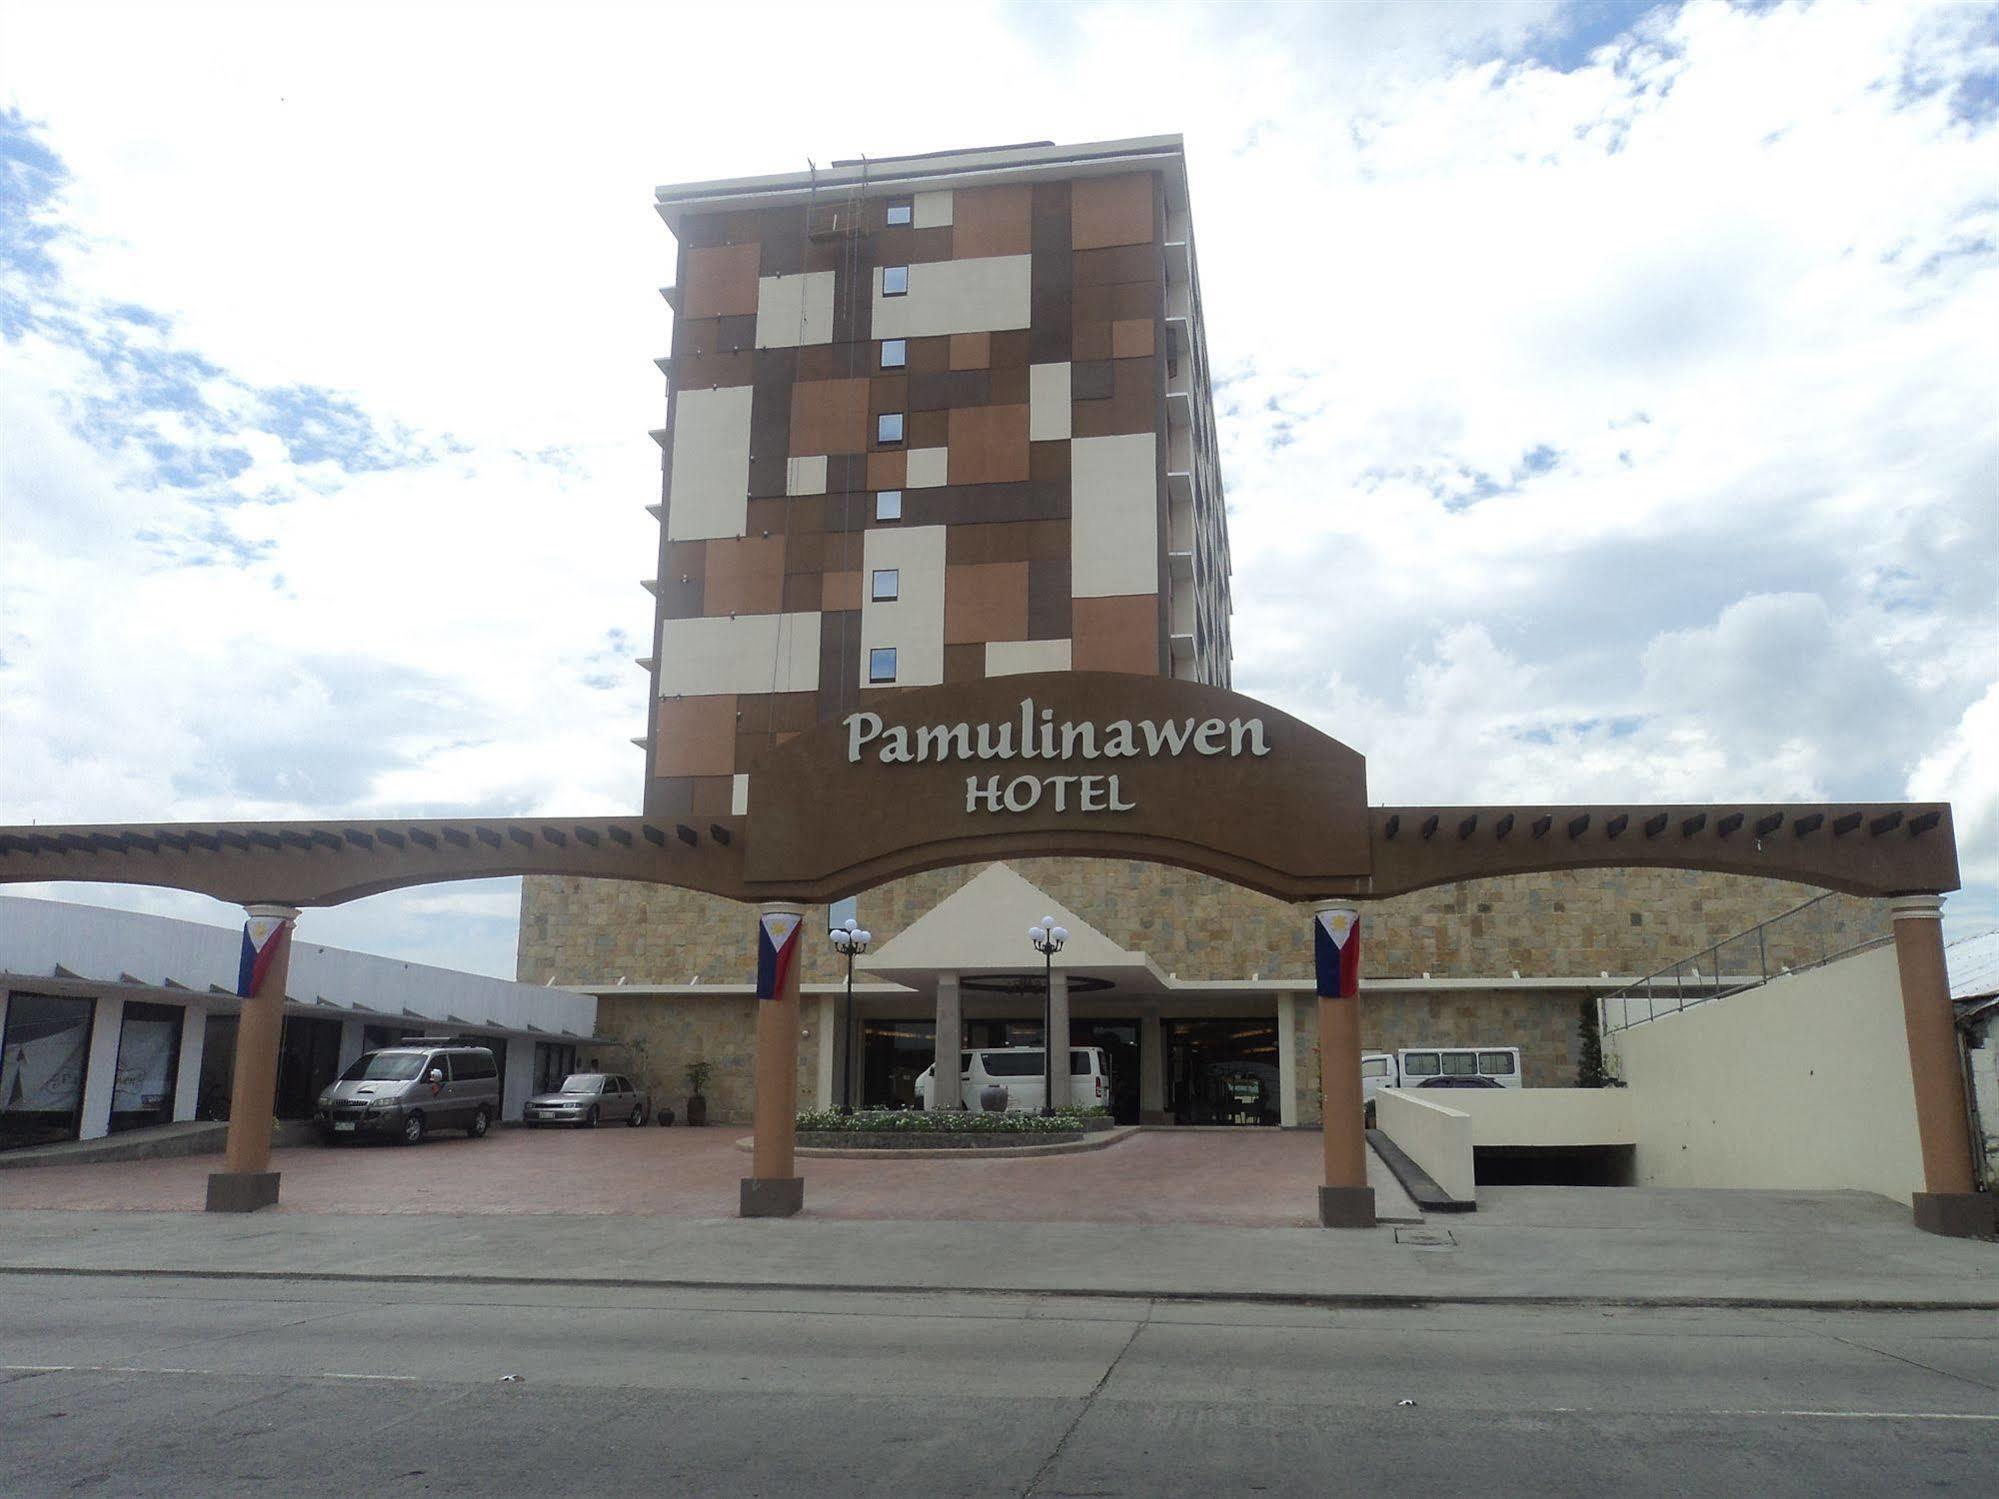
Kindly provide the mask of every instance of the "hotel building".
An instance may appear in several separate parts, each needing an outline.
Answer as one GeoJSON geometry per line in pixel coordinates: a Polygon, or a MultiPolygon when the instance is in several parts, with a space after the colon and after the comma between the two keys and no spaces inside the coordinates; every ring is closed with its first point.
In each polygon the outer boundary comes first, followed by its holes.
{"type": "MultiPolygon", "coordinates": [[[[803,730],[889,700],[899,689],[1032,672],[1107,670],[1230,685],[1230,560],[1185,156],[1178,136],[1061,147],[1045,144],[846,162],[802,173],[661,187],[656,205],[677,243],[667,401],[657,569],[643,804],[658,819],[724,816],[755,805],[757,757],[803,730]]],[[[858,897],[858,918],[877,938],[852,975],[819,927],[809,937],[800,1103],[908,1104],[942,1027],[970,1046],[1040,1042],[1043,981],[1027,926],[1052,913],[1075,934],[1056,962],[1055,1030],[1111,1053],[1120,1117],[1143,1122],[1310,1124],[1319,1112],[1309,927],[1293,906],[1200,875],[1150,864],[1048,857],[893,880],[858,897]]],[[[1369,904],[1362,1019],[1365,1046],[1517,1045],[1528,1086],[1574,1082],[1584,1013],[1597,993],[1802,904],[1818,891],[1745,876],[1617,869],[1477,880],[1369,904]]],[[[595,993],[598,1032],[625,1043],[624,1068],[667,1094],[696,1057],[714,1064],[709,1107],[719,1118],[747,1119],[753,1047],[751,908],[684,889],[557,876],[524,881],[518,977],[595,993]]],[[[1854,940],[1889,929],[1879,903],[1834,896],[1824,918],[1854,940]]]]}

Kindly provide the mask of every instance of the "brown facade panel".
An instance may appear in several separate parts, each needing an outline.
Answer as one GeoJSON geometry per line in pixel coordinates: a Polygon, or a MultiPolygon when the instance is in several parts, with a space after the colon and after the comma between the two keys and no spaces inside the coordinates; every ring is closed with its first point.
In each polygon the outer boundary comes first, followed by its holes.
{"type": "Polygon", "coordinates": [[[1155,230],[1154,177],[1152,173],[1134,173],[1117,176],[1080,179],[1071,183],[1071,245],[1078,251],[1151,242],[1155,230]]]}
{"type": "Polygon", "coordinates": [[[1013,184],[958,190],[953,194],[952,255],[959,259],[1026,254],[1032,251],[1033,190],[1029,184],[1013,184]]]}
{"type": "MultiPolygon", "coordinates": [[[[852,709],[856,700],[861,646],[860,611],[828,611],[822,615],[820,623],[820,658],[818,675],[816,719],[821,722],[836,719],[852,709]]],[[[851,567],[858,571],[860,559],[856,557],[851,567]]]]}
{"type": "Polygon", "coordinates": [[[1037,285],[1031,290],[1030,360],[1036,363],[1060,362],[1072,358],[1073,316],[1071,288],[1065,283],[1047,288],[1037,285]]]}
{"type": "Polygon", "coordinates": [[[905,339],[906,369],[910,375],[946,373],[953,367],[951,352],[953,341],[952,335],[905,339]]]}
{"type": "Polygon", "coordinates": [[[758,239],[761,247],[759,275],[764,277],[795,274],[805,268],[807,242],[806,229],[806,210],[802,204],[761,210],[758,216],[758,239]]]}
{"type": "Polygon", "coordinates": [[[789,432],[790,454],[801,456],[865,451],[870,446],[869,381],[864,378],[799,383],[792,387],[789,432]]]}
{"type": "Polygon", "coordinates": [[[1065,520],[960,525],[948,529],[946,536],[946,565],[1060,560],[1067,565],[1071,525],[1065,520]]]}
{"type": "Polygon", "coordinates": [[[1056,640],[1070,638],[1073,632],[1070,559],[1065,558],[1036,560],[1029,563],[1028,600],[1028,638],[1035,640],[1056,640]]]}
{"type": "Polygon", "coordinates": [[[690,816],[694,781],[692,777],[678,776],[674,777],[655,777],[648,780],[644,796],[644,812],[647,817],[662,818],[690,816]]]}
{"type": "Polygon", "coordinates": [[[760,246],[753,242],[690,250],[685,255],[683,273],[686,279],[678,290],[681,313],[694,319],[745,314],[754,315],[757,306],[760,246]]]}
{"type": "Polygon", "coordinates": [[[1060,481],[1066,487],[1071,478],[1072,466],[1072,450],[1068,439],[1032,442],[1030,446],[1030,476],[1035,481],[1060,481]]]}
{"type": "Polygon", "coordinates": [[[907,448],[933,448],[946,446],[949,440],[949,413],[943,410],[911,412],[907,425],[907,448]]]}
{"type": "Polygon", "coordinates": [[[1072,404],[1072,431],[1075,438],[1154,432],[1160,428],[1160,367],[1156,357],[1111,360],[1111,390],[1108,399],[1075,400],[1072,404]]]}
{"type": "Polygon", "coordinates": [[[909,408],[909,377],[898,373],[871,377],[869,383],[869,417],[885,413],[907,412],[909,408]]]}
{"type": "Polygon", "coordinates": [[[993,332],[990,336],[988,364],[996,369],[1025,366],[1030,363],[1031,331],[1026,328],[993,332]]]}
{"type": "Polygon", "coordinates": [[[822,591],[819,608],[830,613],[843,610],[858,611],[862,603],[862,575],[859,570],[827,571],[821,575],[822,591]]]}
{"type": "Polygon", "coordinates": [[[704,612],[705,568],[705,541],[671,543],[667,545],[658,585],[661,618],[688,618],[701,616],[704,612]]]}
{"type": "Polygon", "coordinates": [[[735,768],[734,749],[738,728],[736,696],[727,694],[663,699],[658,702],[655,774],[666,776],[696,776],[730,774],[735,768]]]}
{"type": "Polygon", "coordinates": [[[1077,290],[1128,283],[1161,284],[1164,279],[1163,255],[1158,246],[1150,242],[1128,245],[1117,248],[1086,251],[1079,250],[1074,256],[1074,282],[1077,290]]]}
{"type": "Polygon", "coordinates": [[[1072,324],[1071,335],[1072,357],[1076,362],[1108,360],[1111,356],[1111,325],[1109,321],[1084,321],[1079,319],[1072,324]]]}
{"type": "Polygon", "coordinates": [[[1071,399],[1075,402],[1109,400],[1115,391],[1115,376],[1112,364],[1108,359],[1075,362],[1071,371],[1071,399]]]}
{"type": "Polygon", "coordinates": [[[990,374],[987,399],[992,405],[1026,405],[1030,398],[1030,379],[1028,366],[1023,363],[993,370],[990,374]]]}
{"type": "Polygon", "coordinates": [[[717,349],[726,352],[740,352],[754,349],[756,317],[752,314],[724,316],[717,320],[717,349]]]}
{"type": "Polygon", "coordinates": [[[991,375],[982,368],[942,374],[912,376],[907,383],[907,410],[922,411],[986,405],[990,399],[991,375]]]}
{"type": "Polygon", "coordinates": [[[867,486],[870,455],[862,453],[828,455],[827,490],[829,496],[862,490],[867,486]]]}
{"type": "Polygon", "coordinates": [[[950,335],[948,341],[949,368],[954,371],[984,370],[992,364],[992,334],[987,332],[950,335]]]}
{"type": "Polygon", "coordinates": [[[765,352],[756,357],[756,379],[752,392],[748,493],[754,497],[782,497],[787,493],[787,458],[789,453],[794,384],[791,379],[793,362],[765,352]]]}
{"type": "MultiPolygon", "coordinates": [[[[949,226],[915,230],[909,259],[911,263],[926,263],[948,260],[954,257],[953,242],[954,230],[949,226]]],[[[876,262],[882,264],[891,263],[877,255],[876,262]]]]}
{"type": "Polygon", "coordinates": [[[692,789],[688,814],[694,817],[725,817],[731,814],[733,798],[733,775],[692,777],[692,789]]]}
{"type": "Polygon", "coordinates": [[[675,358],[674,379],[677,386],[684,389],[704,389],[723,386],[750,385],[754,380],[753,355],[748,352],[736,353],[697,354],[675,358]]]}
{"type": "Polygon", "coordinates": [[[734,614],[764,614],[781,612],[786,543],[781,537],[710,540],[706,545],[705,564],[704,611],[711,616],[734,614]]]}
{"type": "Polygon", "coordinates": [[[1028,479],[1028,407],[1023,404],[1011,406],[962,407],[949,412],[948,441],[948,478],[951,485],[1019,482],[1028,479]]]}
{"type": "Polygon", "coordinates": [[[866,455],[865,488],[871,491],[902,488],[906,480],[907,454],[905,448],[873,452],[866,455]]]}
{"type": "Polygon", "coordinates": [[[1020,562],[947,566],[945,574],[945,645],[1027,639],[1030,563],[1020,562]]]}
{"type": "Polygon", "coordinates": [[[1160,674],[1161,645],[1158,629],[1158,600],[1154,594],[1073,599],[1072,669],[1079,671],[1095,670],[1154,675],[1160,674]]]}
{"type": "Polygon", "coordinates": [[[807,573],[787,573],[783,580],[781,609],[787,613],[806,613],[815,611],[820,607],[822,595],[821,575],[815,571],[807,573]]]}
{"type": "Polygon", "coordinates": [[[1151,321],[1159,317],[1163,309],[1163,284],[1155,282],[1123,282],[1108,287],[1111,298],[1110,315],[1114,321],[1141,319],[1151,321]]]}
{"type": "Polygon", "coordinates": [[[672,353],[676,361],[719,353],[719,319],[711,318],[699,319],[683,315],[675,317],[672,340],[672,353]]]}
{"type": "Polygon", "coordinates": [[[982,680],[985,675],[985,648],[983,644],[947,645],[943,653],[943,680],[947,683],[982,680]]]}
{"type": "Polygon", "coordinates": [[[1125,359],[1152,356],[1155,352],[1155,321],[1149,317],[1114,321],[1111,326],[1113,359],[1125,359]]]}

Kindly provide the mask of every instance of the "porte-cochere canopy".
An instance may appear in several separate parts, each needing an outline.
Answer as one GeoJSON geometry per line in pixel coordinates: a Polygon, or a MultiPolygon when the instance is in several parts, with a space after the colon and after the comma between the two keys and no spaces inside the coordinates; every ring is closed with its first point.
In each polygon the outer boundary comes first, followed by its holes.
{"type": "Polygon", "coordinates": [[[176,887],[231,901],[322,907],[405,886],[502,875],[567,875],[676,885],[744,901],[828,901],[922,870],[998,858],[1051,855],[1149,861],[1189,868],[1286,900],[1378,898],[1467,879],[1569,869],[1657,866],[1791,880],[1862,896],[1949,892],[1960,885],[1950,810],[1945,803],[1368,807],[1363,756],[1306,723],[1245,696],[1188,681],[1068,671],[881,693],[859,712],[772,745],[752,764],[746,813],[716,818],[336,819],[292,822],[0,827],[0,882],[91,881],[176,887]]]}

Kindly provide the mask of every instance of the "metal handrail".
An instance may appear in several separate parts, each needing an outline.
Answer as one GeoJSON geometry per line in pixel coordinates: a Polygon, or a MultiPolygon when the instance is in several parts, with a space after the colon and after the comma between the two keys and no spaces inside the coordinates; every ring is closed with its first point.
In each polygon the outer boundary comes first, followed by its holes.
{"type": "Polygon", "coordinates": [[[1600,1034],[1607,1036],[1711,1000],[1758,987],[1786,974],[1804,972],[1893,940],[1885,933],[1833,949],[1832,910],[1826,905],[1837,893],[1826,892],[1796,908],[1700,950],[1596,999],[1600,1034]],[[1785,940],[1808,923],[1817,928],[1817,955],[1771,967],[1771,932],[1781,926],[1785,940]],[[1633,1005],[1641,997],[1645,1002],[1645,1014],[1633,1015],[1633,1005]],[[1611,1021],[1612,1006],[1617,1006],[1618,1020],[1611,1021]]]}

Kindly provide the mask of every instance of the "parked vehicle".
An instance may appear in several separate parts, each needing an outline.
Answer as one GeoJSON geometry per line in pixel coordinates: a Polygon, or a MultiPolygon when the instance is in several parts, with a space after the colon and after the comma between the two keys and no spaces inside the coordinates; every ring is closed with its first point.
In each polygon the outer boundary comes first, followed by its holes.
{"type": "Polygon", "coordinates": [[[1514,1088],[1521,1087],[1520,1048],[1474,1047],[1400,1049],[1396,1054],[1399,1082],[1386,1085],[1407,1087],[1422,1086],[1425,1079],[1439,1077],[1481,1077],[1491,1079],[1495,1086],[1514,1088]]]}
{"type": "MultiPolygon", "coordinates": [[[[969,1049],[961,1053],[960,1100],[962,1107],[978,1110],[980,1092],[990,1084],[1000,1084],[1007,1089],[1007,1112],[1039,1113],[1045,1102],[1045,1051],[1039,1047],[969,1049]]],[[[1109,1109],[1112,1096],[1110,1067],[1102,1047],[1074,1047],[1070,1049],[1069,1107],[1109,1109]]],[[[926,1068],[914,1082],[919,1108],[928,1108],[934,1068],[926,1068]]]]}
{"type": "Polygon", "coordinates": [[[643,1125],[650,1112],[649,1096],[621,1074],[578,1073],[568,1075],[558,1089],[532,1096],[525,1105],[524,1120],[531,1129],[547,1124],[566,1124],[584,1128],[621,1121],[634,1128],[643,1125]]]}
{"type": "Polygon", "coordinates": [[[1502,1085],[1496,1078],[1477,1075],[1441,1075],[1423,1079],[1412,1086],[1424,1089],[1457,1088],[1499,1089],[1502,1085]]]}
{"type": "Polygon", "coordinates": [[[499,1073],[492,1051],[483,1047],[405,1045],[364,1053],[319,1098],[314,1118],[323,1142],[330,1145],[346,1137],[391,1136],[413,1146],[434,1128],[464,1129],[471,1138],[483,1138],[500,1111],[499,1073]]]}

